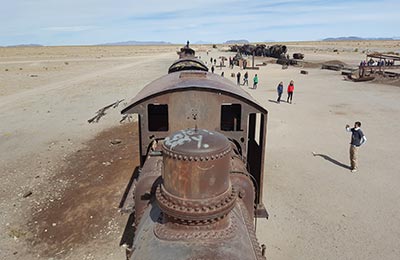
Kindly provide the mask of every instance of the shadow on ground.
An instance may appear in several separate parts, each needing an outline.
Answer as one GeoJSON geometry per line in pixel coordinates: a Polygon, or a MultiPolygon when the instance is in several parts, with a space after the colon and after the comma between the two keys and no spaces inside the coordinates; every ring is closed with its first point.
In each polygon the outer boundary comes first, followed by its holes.
{"type": "Polygon", "coordinates": [[[320,157],[338,166],[342,167],[346,169],[351,170],[351,167],[336,160],[327,155],[323,154],[319,154],[312,152],[313,156],[318,157],[320,157]]]}

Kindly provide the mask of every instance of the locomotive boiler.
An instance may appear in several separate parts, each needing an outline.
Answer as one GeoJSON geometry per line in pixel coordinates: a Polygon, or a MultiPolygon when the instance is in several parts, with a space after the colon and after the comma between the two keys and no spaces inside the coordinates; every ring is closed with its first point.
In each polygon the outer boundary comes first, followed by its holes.
{"type": "Polygon", "coordinates": [[[225,78],[209,72],[205,64],[194,56],[194,51],[188,46],[181,49],[180,58],[171,65],[167,74],[145,86],[121,113],[126,114],[137,114],[139,138],[140,164],[128,187],[121,205],[121,211],[131,214],[121,242],[127,247],[127,258],[151,260],[156,259],[192,260],[225,259],[266,259],[264,255],[265,247],[260,247],[255,234],[255,218],[268,216],[263,203],[263,184],[264,158],[266,139],[267,111],[256,102],[248,93],[225,78]]]}

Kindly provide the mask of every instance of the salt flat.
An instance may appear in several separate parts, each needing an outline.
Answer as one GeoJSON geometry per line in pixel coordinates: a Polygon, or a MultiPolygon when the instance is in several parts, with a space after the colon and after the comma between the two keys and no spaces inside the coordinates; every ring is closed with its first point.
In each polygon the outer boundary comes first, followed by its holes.
{"type": "MultiPolygon", "coordinates": [[[[124,252],[118,245],[127,217],[119,215],[116,208],[134,161],[135,133],[126,133],[134,126],[119,124],[121,107],[111,110],[96,124],[88,124],[87,120],[100,108],[121,99],[129,100],[146,84],[167,73],[168,66],[177,58],[176,52],[181,46],[149,46],[87,47],[68,47],[0,48],[0,195],[0,259],[124,259],[124,252]],[[121,147],[114,147],[108,142],[114,138],[123,138],[121,147]],[[76,231],[59,234],[58,229],[75,227],[76,231]],[[118,152],[112,163],[107,159],[118,152]],[[33,194],[23,198],[29,190],[33,194]]],[[[266,244],[268,259],[399,259],[400,222],[398,202],[400,198],[400,167],[397,162],[399,158],[400,124],[397,119],[400,111],[400,87],[373,82],[345,82],[339,72],[322,70],[317,66],[305,68],[293,67],[283,70],[280,65],[268,63],[257,71],[249,71],[250,81],[256,72],[261,80],[257,90],[245,89],[269,111],[264,193],[264,200],[270,215],[270,220],[257,220],[257,233],[260,243],[266,244]],[[360,120],[368,141],[360,150],[360,171],[355,174],[346,169],[350,136],[344,129],[345,124],[351,124],[360,120]],[[293,103],[276,104],[276,85],[282,80],[286,88],[290,80],[296,82],[293,103]],[[299,74],[302,69],[308,70],[308,75],[299,74]]],[[[371,51],[400,52],[400,41],[367,41],[363,42],[287,42],[289,53],[300,52],[305,53],[305,60],[317,64],[336,59],[354,67],[371,51]]],[[[202,60],[209,63],[209,57],[234,56],[234,53],[222,52],[227,46],[223,46],[193,45],[202,60]]],[[[239,68],[214,70],[235,81],[229,74],[239,72],[239,68]]],[[[268,62],[268,58],[257,58],[255,63],[268,62]]]]}

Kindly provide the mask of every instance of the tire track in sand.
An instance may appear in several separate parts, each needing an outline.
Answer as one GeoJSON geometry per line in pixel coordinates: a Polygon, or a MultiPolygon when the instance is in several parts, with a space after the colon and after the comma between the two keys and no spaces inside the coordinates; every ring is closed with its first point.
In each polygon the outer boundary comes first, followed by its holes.
{"type": "Polygon", "coordinates": [[[142,56],[138,57],[139,61],[132,62],[125,64],[117,66],[78,75],[70,79],[49,83],[36,88],[27,90],[22,92],[15,93],[10,95],[0,97],[0,109],[6,106],[31,97],[37,95],[45,93],[49,91],[58,90],[62,89],[67,88],[75,84],[81,83],[97,77],[123,70],[134,67],[150,63],[154,64],[155,59],[160,59],[172,54],[170,53],[163,53],[155,56],[154,55],[148,56],[142,56]]]}

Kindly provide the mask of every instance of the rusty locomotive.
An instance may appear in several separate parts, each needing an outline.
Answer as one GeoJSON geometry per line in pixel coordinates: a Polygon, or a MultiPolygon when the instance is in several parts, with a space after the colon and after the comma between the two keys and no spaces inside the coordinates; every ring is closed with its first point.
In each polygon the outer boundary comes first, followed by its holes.
{"type": "Polygon", "coordinates": [[[145,86],[121,113],[126,114],[138,114],[140,164],[129,185],[120,206],[122,211],[130,213],[130,217],[121,242],[127,249],[127,259],[183,259],[187,260],[216,259],[265,259],[265,246],[259,246],[255,233],[256,217],[269,217],[263,203],[263,180],[267,117],[268,112],[255,101],[249,94],[229,80],[209,72],[207,66],[194,56],[194,50],[187,46],[181,49],[180,58],[171,65],[167,74],[145,86]]]}

